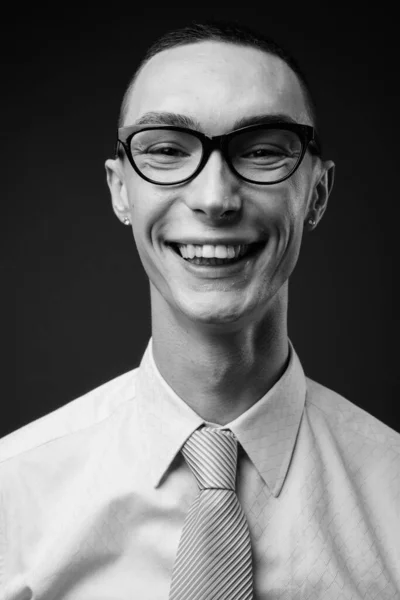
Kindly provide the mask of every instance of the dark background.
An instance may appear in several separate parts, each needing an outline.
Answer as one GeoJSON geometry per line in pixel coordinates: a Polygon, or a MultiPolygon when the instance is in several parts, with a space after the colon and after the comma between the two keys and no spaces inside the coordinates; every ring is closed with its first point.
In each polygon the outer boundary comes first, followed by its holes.
{"type": "Polygon", "coordinates": [[[318,229],[305,237],[302,254],[291,283],[289,319],[290,335],[308,375],[338,392],[399,431],[399,387],[396,343],[399,327],[395,282],[398,276],[399,132],[398,60],[396,18],[382,6],[359,13],[307,4],[294,11],[291,5],[243,11],[205,10],[152,5],[146,10],[118,3],[103,10],[82,3],[79,10],[39,7],[34,14],[24,13],[5,21],[7,50],[4,54],[2,127],[7,135],[2,164],[10,183],[3,186],[1,230],[2,318],[2,391],[0,436],[41,416],[138,364],[150,334],[148,285],[135,250],[130,229],[121,225],[112,212],[102,163],[112,154],[119,103],[126,85],[143,51],[156,36],[191,19],[229,17],[260,28],[293,52],[309,77],[317,104],[326,157],[335,160],[338,174],[328,210],[318,229]],[[16,320],[12,292],[16,289],[16,320]]]}

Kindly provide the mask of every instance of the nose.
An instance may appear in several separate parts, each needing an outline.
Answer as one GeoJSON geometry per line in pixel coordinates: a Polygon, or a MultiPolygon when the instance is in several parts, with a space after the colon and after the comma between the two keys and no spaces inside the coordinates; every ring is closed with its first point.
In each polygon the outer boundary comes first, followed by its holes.
{"type": "Polygon", "coordinates": [[[210,155],[206,165],[195,179],[190,182],[186,189],[186,203],[203,221],[217,221],[221,219],[225,219],[234,220],[240,213],[242,206],[241,196],[239,192],[240,184],[238,180],[229,168],[219,151],[214,150],[210,155]]]}

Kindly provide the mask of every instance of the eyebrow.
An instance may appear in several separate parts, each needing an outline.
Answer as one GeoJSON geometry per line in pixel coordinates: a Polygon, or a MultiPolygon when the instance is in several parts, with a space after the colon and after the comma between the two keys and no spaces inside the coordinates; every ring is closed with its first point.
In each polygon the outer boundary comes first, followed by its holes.
{"type": "MultiPolygon", "coordinates": [[[[201,132],[203,128],[198,120],[190,116],[169,112],[147,112],[138,119],[134,124],[135,126],[146,125],[165,125],[188,128],[201,132]]],[[[261,114],[243,117],[239,119],[235,122],[231,131],[255,124],[259,124],[290,123],[298,123],[293,118],[286,114],[281,113],[267,114],[261,114]]]]}
{"type": "Polygon", "coordinates": [[[241,118],[234,123],[233,129],[239,129],[248,126],[258,124],[290,123],[297,124],[298,122],[294,119],[288,115],[283,113],[276,113],[272,114],[266,113],[267,114],[262,114],[251,116],[241,118]]]}
{"type": "Polygon", "coordinates": [[[168,125],[177,127],[181,127],[193,129],[201,131],[201,126],[199,122],[192,117],[175,113],[167,112],[147,112],[134,122],[134,126],[143,125],[168,125]]]}

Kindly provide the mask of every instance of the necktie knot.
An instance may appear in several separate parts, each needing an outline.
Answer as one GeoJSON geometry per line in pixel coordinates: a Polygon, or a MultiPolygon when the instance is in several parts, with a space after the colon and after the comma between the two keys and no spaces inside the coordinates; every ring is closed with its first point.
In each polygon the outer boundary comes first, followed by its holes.
{"type": "Polygon", "coordinates": [[[206,427],[195,431],[182,448],[182,453],[196,479],[200,489],[187,514],[179,545],[172,576],[169,600],[223,600],[251,600],[253,596],[253,579],[251,541],[246,517],[235,491],[236,470],[238,446],[235,436],[231,431],[206,427]]]}
{"type": "Polygon", "coordinates": [[[186,461],[193,473],[200,489],[225,489],[235,491],[237,460],[237,441],[234,435],[231,431],[217,429],[209,427],[204,427],[195,431],[187,441],[182,449],[182,453],[186,461]]]}

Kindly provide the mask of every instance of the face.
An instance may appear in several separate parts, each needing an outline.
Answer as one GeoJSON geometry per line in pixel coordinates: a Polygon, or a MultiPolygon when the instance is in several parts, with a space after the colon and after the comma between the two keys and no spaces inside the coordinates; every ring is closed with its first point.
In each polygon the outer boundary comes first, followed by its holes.
{"type": "MultiPolygon", "coordinates": [[[[287,280],[297,260],[305,221],[311,213],[317,221],[322,213],[329,193],[327,173],[329,169],[316,157],[307,152],[299,168],[289,179],[277,184],[263,186],[243,181],[231,172],[218,151],[214,151],[200,174],[194,179],[181,185],[162,187],[143,180],[126,160],[107,160],[108,179],[115,211],[120,218],[128,217],[131,222],[138,251],[150,281],[153,304],[198,323],[219,325],[238,324],[263,318],[276,295],[285,291],[287,280]],[[202,254],[203,258],[189,258],[195,253],[202,254]]],[[[149,113],[174,113],[192,119],[200,130],[208,136],[220,135],[235,130],[240,119],[262,115],[281,115],[298,123],[311,124],[303,93],[296,76],[286,64],[278,58],[255,49],[218,42],[203,42],[165,51],[152,58],[141,71],[132,91],[124,125],[132,125],[149,113]]],[[[158,120],[153,114],[151,124],[158,120]]]]}

